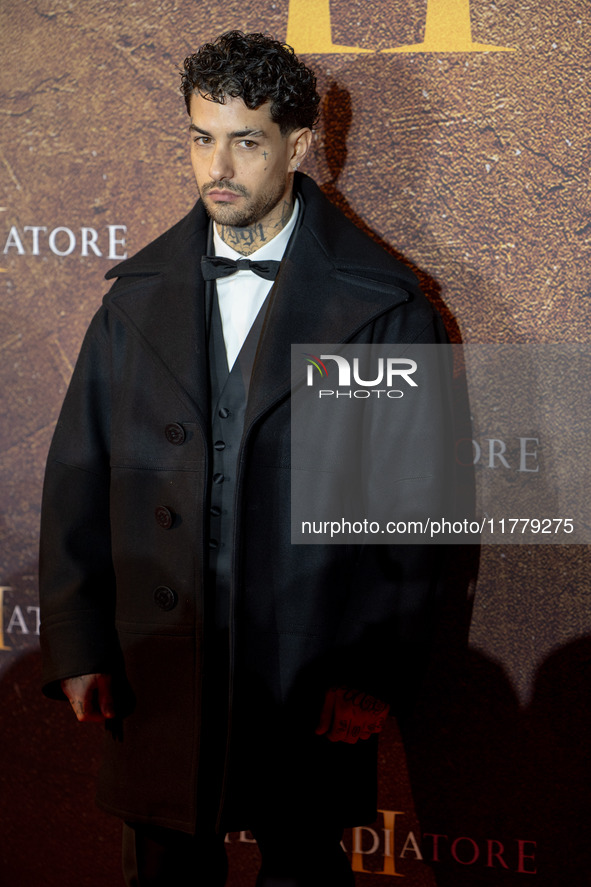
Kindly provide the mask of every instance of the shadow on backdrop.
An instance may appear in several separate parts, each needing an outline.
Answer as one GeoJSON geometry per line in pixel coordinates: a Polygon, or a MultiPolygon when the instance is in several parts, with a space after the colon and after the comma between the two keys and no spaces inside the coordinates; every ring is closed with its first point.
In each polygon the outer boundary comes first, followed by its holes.
{"type": "MultiPolygon", "coordinates": [[[[521,708],[512,684],[500,664],[472,649],[453,674],[435,673],[407,738],[407,756],[416,807],[423,833],[439,834],[439,861],[433,865],[438,887],[496,887],[528,883],[527,874],[540,887],[582,887],[588,883],[591,859],[588,829],[591,812],[591,767],[588,750],[591,737],[589,697],[591,690],[591,636],[574,641],[553,652],[539,668],[530,705],[521,708]],[[461,863],[451,855],[452,842],[460,838],[454,850],[461,863]]],[[[428,858],[432,858],[433,837],[424,840],[428,858]]]]}

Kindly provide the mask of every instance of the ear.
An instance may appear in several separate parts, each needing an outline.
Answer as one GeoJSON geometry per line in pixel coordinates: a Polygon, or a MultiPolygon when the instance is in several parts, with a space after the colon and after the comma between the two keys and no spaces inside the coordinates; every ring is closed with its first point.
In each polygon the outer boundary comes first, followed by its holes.
{"type": "Polygon", "coordinates": [[[313,134],[310,128],[304,128],[291,132],[288,137],[291,149],[291,153],[289,161],[289,172],[295,172],[307,154],[311,146],[313,134]]]}

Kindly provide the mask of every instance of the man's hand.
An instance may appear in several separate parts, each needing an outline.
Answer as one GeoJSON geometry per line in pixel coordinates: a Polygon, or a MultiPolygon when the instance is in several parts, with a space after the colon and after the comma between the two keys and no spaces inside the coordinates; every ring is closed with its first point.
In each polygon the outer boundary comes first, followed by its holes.
{"type": "Polygon", "coordinates": [[[318,727],[315,729],[318,735],[324,734],[332,742],[343,741],[350,744],[354,744],[360,739],[366,739],[374,733],[380,733],[389,710],[389,705],[370,695],[345,687],[333,687],[327,691],[318,727]]]}
{"type": "Polygon", "coordinates": [[[103,674],[88,674],[61,680],[61,686],[63,691],[70,703],[78,720],[82,722],[100,722],[115,716],[113,698],[111,688],[111,675],[103,674]]]}

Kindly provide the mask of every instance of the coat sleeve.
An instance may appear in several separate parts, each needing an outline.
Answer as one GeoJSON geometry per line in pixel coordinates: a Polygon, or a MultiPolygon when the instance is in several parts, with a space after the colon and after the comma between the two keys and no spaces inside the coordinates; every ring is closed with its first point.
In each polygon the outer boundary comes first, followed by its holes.
{"type": "Polygon", "coordinates": [[[61,412],[49,452],[44,485],[41,522],[40,564],[41,645],[43,661],[43,687],[46,695],[61,698],[60,680],[77,675],[113,671],[117,660],[117,644],[114,624],[115,582],[111,556],[109,505],[110,367],[106,310],[102,308],[93,319],[85,338],[61,412]]]}
{"type": "MultiPolygon", "coordinates": [[[[400,544],[361,545],[351,576],[350,595],[335,647],[332,674],[337,681],[371,693],[389,702],[398,718],[404,718],[415,704],[432,652],[432,648],[446,594],[446,565],[451,549],[442,544],[412,544],[421,541],[421,535],[412,535],[400,544]]],[[[428,396],[409,401],[410,409],[394,414],[391,425],[383,424],[384,411],[372,411],[373,423],[366,426],[367,445],[362,463],[368,468],[363,487],[369,491],[367,513],[383,527],[388,520],[404,518],[404,522],[438,517],[449,512],[453,498],[453,410],[451,353],[446,346],[447,339],[438,315],[433,314],[433,320],[424,327],[411,344],[419,346],[418,358],[422,366],[427,366],[428,396]],[[369,502],[377,503],[378,509],[370,514],[369,502]]],[[[387,333],[377,338],[387,340],[387,333]]]]}

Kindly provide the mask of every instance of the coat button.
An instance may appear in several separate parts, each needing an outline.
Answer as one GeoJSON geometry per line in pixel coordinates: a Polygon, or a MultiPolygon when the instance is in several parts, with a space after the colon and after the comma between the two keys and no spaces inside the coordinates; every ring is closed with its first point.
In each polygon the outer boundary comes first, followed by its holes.
{"type": "Polygon", "coordinates": [[[154,592],[154,601],[159,608],[165,611],[170,611],[177,605],[177,595],[173,590],[165,586],[158,586],[154,592]]]}
{"type": "Polygon", "coordinates": [[[221,484],[225,481],[225,476],[221,473],[217,473],[213,475],[213,482],[216,484],[221,484]]]}
{"type": "Polygon", "coordinates": [[[226,446],[225,442],[221,440],[217,440],[214,444],[214,448],[216,451],[220,451],[225,450],[226,446]]]}
{"type": "Polygon", "coordinates": [[[222,509],[220,507],[216,506],[212,506],[210,509],[210,514],[215,517],[219,517],[222,513],[222,509]]]}
{"type": "Polygon", "coordinates": [[[174,512],[165,506],[159,505],[155,510],[155,516],[158,524],[164,529],[169,529],[173,526],[174,520],[174,512]]]}
{"type": "Polygon", "coordinates": [[[216,549],[220,546],[218,540],[211,538],[209,541],[209,547],[212,549],[216,549]]]}
{"type": "Polygon", "coordinates": [[[186,437],[186,433],[182,425],[175,423],[171,423],[165,426],[165,435],[170,444],[177,445],[182,445],[185,441],[186,437]]]}
{"type": "Polygon", "coordinates": [[[222,418],[227,418],[230,414],[230,410],[227,408],[223,407],[219,409],[218,415],[222,418]]]}

